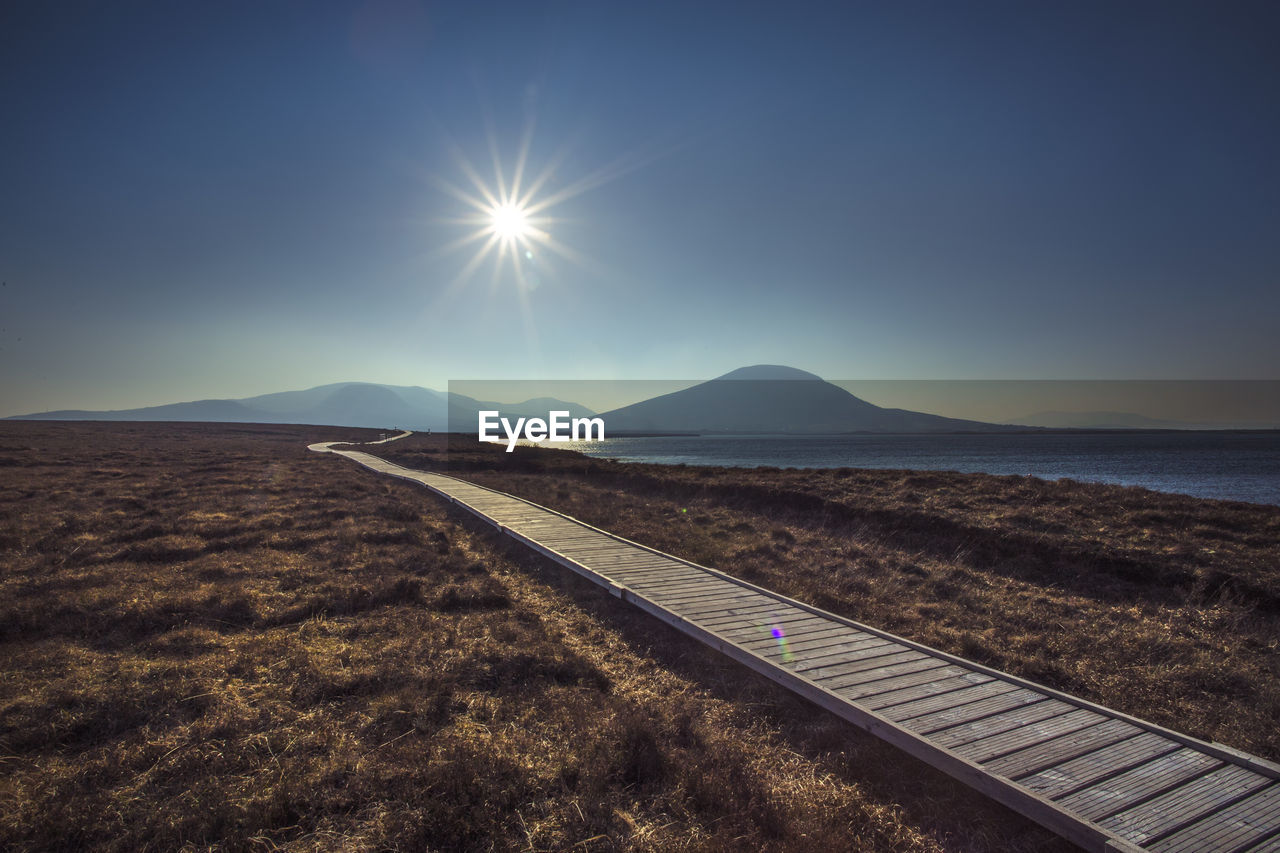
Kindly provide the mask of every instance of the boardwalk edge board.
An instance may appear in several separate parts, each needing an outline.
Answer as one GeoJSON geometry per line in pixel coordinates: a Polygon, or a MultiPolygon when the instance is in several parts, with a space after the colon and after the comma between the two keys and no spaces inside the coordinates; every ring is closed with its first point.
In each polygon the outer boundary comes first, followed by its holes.
{"type": "MultiPolygon", "coordinates": [[[[620,544],[687,567],[833,623],[867,634],[1001,681],[1132,726],[1265,777],[1272,786],[1280,776],[1280,765],[1222,744],[1203,741],[1050,688],[817,608],[732,576],[627,539],[528,500],[452,476],[409,469],[359,451],[331,449],[332,443],[312,445],[313,450],[341,455],[372,470],[422,485],[537,553],[606,589],[610,594],[642,610],[873,735],[936,768],[1084,848],[1102,853],[1133,853],[1147,849],[1029,789],[935,743],[884,716],[812,681],[743,645],[746,641],[727,638],[715,629],[687,619],[647,596],[603,575],[583,563],[486,514],[484,510],[426,481],[424,477],[437,478],[525,505],[620,544]]],[[[1248,843],[1247,847],[1272,842],[1276,837],[1273,828],[1248,843]]],[[[731,623],[723,628],[738,631],[742,627],[731,623]]],[[[1145,839],[1145,844],[1160,841],[1163,836],[1145,839]]],[[[1201,816],[1187,822],[1189,826],[1207,817],[1201,816]]],[[[913,701],[931,698],[926,694],[913,701]]]]}

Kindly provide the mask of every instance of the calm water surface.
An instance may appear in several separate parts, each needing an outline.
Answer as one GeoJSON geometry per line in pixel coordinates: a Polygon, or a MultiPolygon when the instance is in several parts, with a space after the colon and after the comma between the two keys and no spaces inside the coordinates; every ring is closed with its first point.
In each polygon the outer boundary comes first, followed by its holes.
{"type": "Polygon", "coordinates": [[[1061,478],[1137,486],[1204,497],[1280,505],[1280,434],[1185,433],[1033,434],[1002,435],[728,436],[617,438],[567,445],[591,456],[637,462],[745,467],[848,467],[931,470],[1029,475],[1051,480],[1061,478]]]}

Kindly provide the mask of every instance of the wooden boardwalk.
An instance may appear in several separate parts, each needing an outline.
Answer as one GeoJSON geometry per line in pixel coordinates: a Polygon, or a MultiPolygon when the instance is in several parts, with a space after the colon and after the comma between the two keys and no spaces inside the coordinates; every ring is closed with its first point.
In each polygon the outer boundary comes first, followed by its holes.
{"type": "Polygon", "coordinates": [[[1210,744],[820,610],[718,572],[629,541],[527,501],[448,476],[411,470],[358,451],[335,451],[378,472],[418,482],[551,559],[828,710],[999,801],[1087,850],[1174,853],[1280,851],[1280,766],[1218,744],[1210,744]]]}

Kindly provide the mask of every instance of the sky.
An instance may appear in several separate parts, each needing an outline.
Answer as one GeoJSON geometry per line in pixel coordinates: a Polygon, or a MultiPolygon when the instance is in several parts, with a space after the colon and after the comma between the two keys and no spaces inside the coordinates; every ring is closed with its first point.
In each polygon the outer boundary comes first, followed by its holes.
{"type": "Polygon", "coordinates": [[[784,364],[843,380],[1280,379],[1280,6],[1270,2],[541,3],[293,2],[6,2],[0,15],[0,416],[65,408],[108,409],[283,391],[350,379],[444,389],[450,380],[709,378],[750,363],[784,364]],[[485,193],[499,196],[519,172],[534,233],[488,246],[485,193]]]}

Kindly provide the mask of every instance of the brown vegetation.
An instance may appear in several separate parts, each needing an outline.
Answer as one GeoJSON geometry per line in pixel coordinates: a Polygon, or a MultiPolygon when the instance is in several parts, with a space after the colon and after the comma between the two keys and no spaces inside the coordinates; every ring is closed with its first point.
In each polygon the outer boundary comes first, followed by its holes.
{"type": "Polygon", "coordinates": [[[552,449],[520,448],[509,454],[469,439],[413,436],[378,453],[410,467],[444,470],[535,501],[614,532],[852,618],[1185,732],[1280,760],[1280,507],[1199,499],[1132,488],[1021,477],[913,471],[745,469],[622,464],[552,449]]]}
{"type": "MultiPolygon", "coordinates": [[[[636,850],[660,849],[1043,850],[1060,846],[1046,834],[577,580],[473,527],[421,489],[306,450],[305,443],[370,435],[358,430],[238,425],[3,423],[0,430],[0,847],[7,850],[636,850]]],[[[581,474],[511,476],[495,467],[488,480],[550,497],[586,516],[591,496],[616,499],[613,522],[642,525],[659,546],[766,576],[833,534],[763,508],[720,504],[713,495],[672,501],[648,486],[633,491],[581,474]]],[[[850,572],[865,568],[870,586],[908,575],[906,567],[850,550],[850,572]]],[[[927,575],[904,610],[915,619],[931,602],[927,575]]],[[[410,454],[433,447],[423,438],[410,454]]]]}

